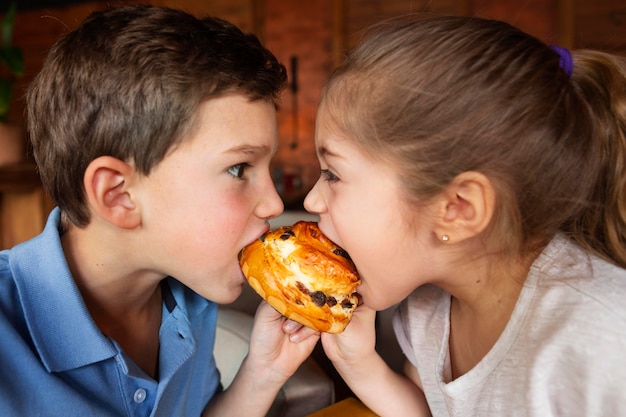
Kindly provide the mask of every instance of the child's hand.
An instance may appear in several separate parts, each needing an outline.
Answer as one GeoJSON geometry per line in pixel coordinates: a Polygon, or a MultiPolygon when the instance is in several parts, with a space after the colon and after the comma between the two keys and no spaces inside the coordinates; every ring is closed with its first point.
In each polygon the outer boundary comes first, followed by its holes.
{"type": "Polygon", "coordinates": [[[265,302],[262,302],[255,315],[255,322],[251,337],[248,359],[254,364],[266,370],[271,370],[271,378],[277,378],[282,383],[288,379],[298,368],[303,361],[309,357],[320,336],[319,332],[287,319],[265,302]]]}
{"type": "Polygon", "coordinates": [[[369,308],[362,304],[356,309],[350,322],[343,333],[333,334],[324,333],[321,337],[324,350],[328,358],[334,363],[356,364],[361,363],[362,358],[370,355],[375,352],[375,323],[376,311],[369,308]]]}

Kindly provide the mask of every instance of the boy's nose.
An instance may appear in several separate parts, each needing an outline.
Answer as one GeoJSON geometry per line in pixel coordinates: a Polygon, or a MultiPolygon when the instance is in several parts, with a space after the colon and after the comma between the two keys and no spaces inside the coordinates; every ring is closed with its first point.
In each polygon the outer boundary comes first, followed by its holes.
{"type": "Polygon", "coordinates": [[[262,200],[259,204],[257,208],[257,213],[260,218],[273,218],[279,216],[283,212],[284,208],[284,204],[276,189],[272,183],[263,192],[262,196],[262,200]]]}

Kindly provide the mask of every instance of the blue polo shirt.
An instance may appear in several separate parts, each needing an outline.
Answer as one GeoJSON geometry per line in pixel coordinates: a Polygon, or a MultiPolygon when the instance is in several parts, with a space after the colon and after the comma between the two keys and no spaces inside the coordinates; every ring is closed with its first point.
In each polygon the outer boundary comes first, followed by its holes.
{"type": "Polygon", "coordinates": [[[115,341],[104,335],[94,323],[70,273],[61,246],[59,233],[60,213],[58,208],[52,211],[42,234],[9,250],[0,252],[0,416],[99,416],[198,416],[220,387],[220,376],[213,357],[217,305],[201,297],[174,279],[168,278],[163,281],[163,315],[160,330],[159,381],[149,377],[125,354],[115,341]]]}

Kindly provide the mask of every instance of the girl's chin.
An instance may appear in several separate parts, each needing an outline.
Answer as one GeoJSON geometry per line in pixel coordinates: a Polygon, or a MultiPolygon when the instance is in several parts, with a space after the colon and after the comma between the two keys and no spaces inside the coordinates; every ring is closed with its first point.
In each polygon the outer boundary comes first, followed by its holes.
{"type": "Polygon", "coordinates": [[[361,303],[369,308],[374,310],[379,311],[385,310],[397,304],[392,302],[388,300],[381,299],[375,296],[370,296],[367,291],[361,291],[361,287],[358,290],[359,296],[360,294],[361,303]]]}

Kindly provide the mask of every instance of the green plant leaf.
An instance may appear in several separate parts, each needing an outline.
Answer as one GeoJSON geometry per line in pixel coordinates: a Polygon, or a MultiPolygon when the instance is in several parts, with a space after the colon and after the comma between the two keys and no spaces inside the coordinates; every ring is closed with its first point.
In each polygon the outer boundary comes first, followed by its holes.
{"type": "Polygon", "coordinates": [[[10,6],[6,14],[0,23],[0,26],[2,34],[2,45],[7,46],[11,45],[12,40],[13,26],[17,9],[17,5],[14,1],[10,6]]]}
{"type": "Polygon", "coordinates": [[[22,76],[24,73],[24,59],[22,51],[19,47],[9,46],[4,47],[0,48],[0,62],[4,62],[8,67],[11,73],[17,76],[22,76]]]}
{"type": "Polygon", "coordinates": [[[4,79],[0,79],[0,120],[5,120],[6,116],[8,113],[11,100],[12,92],[12,80],[4,79]]]}

